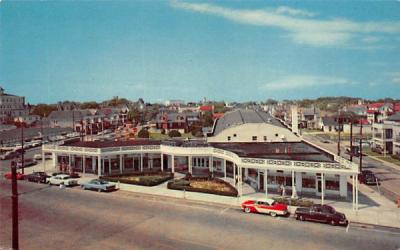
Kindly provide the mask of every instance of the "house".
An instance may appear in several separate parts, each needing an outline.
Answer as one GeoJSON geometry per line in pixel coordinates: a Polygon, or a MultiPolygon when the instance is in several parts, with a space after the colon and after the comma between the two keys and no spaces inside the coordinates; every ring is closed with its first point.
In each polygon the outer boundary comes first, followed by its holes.
{"type": "Polygon", "coordinates": [[[155,129],[160,131],[164,129],[167,133],[171,130],[177,130],[181,133],[184,133],[188,132],[190,127],[194,124],[199,121],[199,113],[195,112],[187,112],[183,113],[171,112],[163,112],[158,114],[153,122],[154,124],[155,122],[155,129]]]}
{"type": "Polygon", "coordinates": [[[6,93],[4,89],[0,86],[0,124],[1,124],[14,121],[14,117],[21,116],[25,116],[29,114],[29,110],[26,108],[25,103],[25,97],[18,96],[6,93]]]}
{"type": "Polygon", "coordinates": [[[199,107],[199,111],[202,115],[208,112],[209,112],[213,113],[214,111],[214,105],[203,105],[199,107]]]}
{"type": "Polygon", "coordinates": [[[325,132],[337,132],[339,129],[339,124],[335,118],[331,116],[325,116],[327,117],[323,117],[320,119],[319,128],[325,132]]]}
{"type": "Polygon", "coordinates": [[[373,143],[372,147],[373,147],[375,151],[380,152],[386,154],[396,155],[400,155],[400,112],[397,112],[381,122],[382,123],[374,123],[372,126],[372,139],[373,143]]]}
{"type": "Polygon", "coordinates": [[[38,115],[26,115],[24,116],[18,116],[14,117],[14,122],[22,122],[28,125],[32,125],[36,123],[41,120],[41,117],[38,115]]]}
{"type": "Polygon", "coordinates": [[[48,117],[44,119],[49,127],[56,128],[73,128],[74,131],[81,132],[85,132],[85,134],[95,134],[98,132],[103,130],[109,126],[105,122],[105,116],[101,113],[97,113],[93,115],[89,110],[58,110],[50,113],[48,117]]]}

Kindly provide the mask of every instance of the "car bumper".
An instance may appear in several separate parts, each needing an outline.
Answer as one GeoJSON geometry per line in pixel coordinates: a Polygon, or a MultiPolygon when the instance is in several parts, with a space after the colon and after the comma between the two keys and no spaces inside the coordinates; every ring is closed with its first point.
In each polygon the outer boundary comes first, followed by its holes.
{"type": "Polygon", "coordinates": [[[343,225],[347,225],[348,224],[348,220],[343,220],[338,222],[340,223],[338,224],[343,225]]]}

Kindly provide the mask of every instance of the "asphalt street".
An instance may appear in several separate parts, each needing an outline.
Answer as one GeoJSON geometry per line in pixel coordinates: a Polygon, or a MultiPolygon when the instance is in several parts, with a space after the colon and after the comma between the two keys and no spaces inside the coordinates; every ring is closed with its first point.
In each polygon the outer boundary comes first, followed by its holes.
{"type": "MultiPolygon", "coordinates": [[[[280,217],[276,218],[257,214],[246,214],[237,208],[190,202],[185,200],[143,195],[119,191],[108,193],[102,193],[81,190],[79,187],[63,189],[53,186],[19,181],[20,227],[20,249],[248,249],[400,249],[400,230],[385,230],[374,228],[365,228],[352,224],[348,227],[335,227],[323,224],[297,221],[293,218],[280,217]]],[[[0,241],[0,249],[9,248],[11,244],[11,188],[10,181],[0,178],[0,200],[1,204],[0,217],[1,224],[0,241]]]]}

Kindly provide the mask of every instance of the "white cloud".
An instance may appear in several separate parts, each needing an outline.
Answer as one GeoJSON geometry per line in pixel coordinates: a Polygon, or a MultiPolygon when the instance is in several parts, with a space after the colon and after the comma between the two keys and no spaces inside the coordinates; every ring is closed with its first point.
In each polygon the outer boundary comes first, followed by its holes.
{"type": "Polygon", "coordinates": [[[303,10],[297,9],[292,8],[287,6],[280,6],[274,11],[278,14],[286,14],[294,16],[299,16],[312,17],[316,15],[315,13],[303,10]]]}
{"type": "Polygon", "coordinates": [[[292,75],[278,80],[269,82],[260,87],[265,90],[289,90],[307,88],[323,86],[334,85],[353,84],[353,82],[343,78],[332,77],[326,76],[304,75],[292,75]]]}
{"type": "Polygon", "coordinates": [[[381,38],[380,37],[372,36],[366,36],[361,39],[361,40],[366,43],[375,43],[381,41],[381,38]]]}
{"type": "Polygon", "coordinates": [[[283,6],[273,10],[260,10],[238,9],[223,7],[217,5],[204,3],[188,3],[175,0],[171,2],[171,6],[177,8],[204,14],[209,14],[223,17],[232,21],[246,24],[276,28],[282,29],[290,34],[287,36],[297,43],[306,44],[314,46],[341,46],[346,45],[353,39],[363,37],[370,43],[373,39],[370,34],[380,33],[381,34],[400,34],[400,22],[357,22],[345,19],[334,19],[326,20],[307,18],[303,17],[312,17],[313,13],[283,6]]]}

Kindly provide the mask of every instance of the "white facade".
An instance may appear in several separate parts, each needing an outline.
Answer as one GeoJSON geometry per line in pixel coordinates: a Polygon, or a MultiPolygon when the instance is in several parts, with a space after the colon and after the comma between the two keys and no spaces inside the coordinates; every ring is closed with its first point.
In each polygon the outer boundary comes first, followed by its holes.
{"type": "Polygon", "coordinates": [[[207,138],[207,142],[281,142],[288,141],[292,142],[301,141],[299,137],[295,135],[289,130],[283,127],[279,127],[271,124],[265,123],[247,123],[239,125],[230,127],[222,131],[216,135],[207,138]]]}
{"type": "Polygon", "coordinates": [[[23,97],[8,94],[4,93],[4,89],[0,87],[0,123],[6,122],[6,121],[11,119],[12,121],[14,116],[22,116],[27,115],[27,111],[25,108],[25,98],[23,97]]]}

